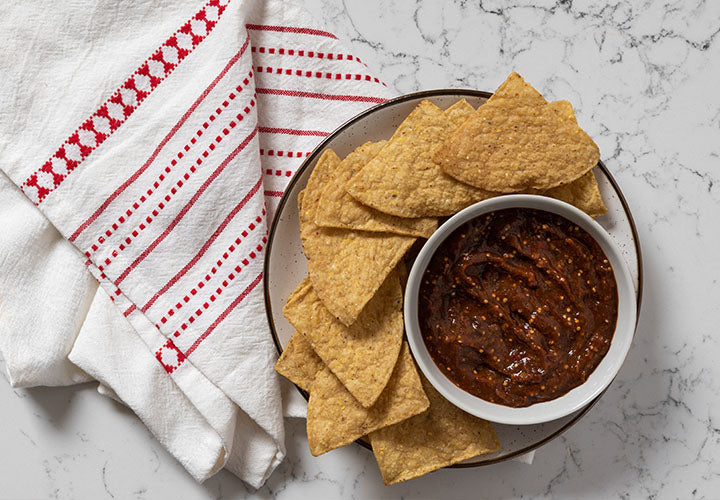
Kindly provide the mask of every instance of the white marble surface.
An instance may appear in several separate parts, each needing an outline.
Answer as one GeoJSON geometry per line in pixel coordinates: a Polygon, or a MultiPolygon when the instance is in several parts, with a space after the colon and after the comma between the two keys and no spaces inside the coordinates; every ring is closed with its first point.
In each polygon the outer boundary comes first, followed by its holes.
{"type": "Polygon", "coordinates": [[[627,362],[610,390],[585,418],[562,437],[541,448],[532,467],[514,462],[470,470],[444,470],[390,489],[383,486],[373,458],[363,449],[351,446],[315,459],[309,455],[303,422],[288,422],[288,457],[261,490],[253,492],[225,471],[201,485],[195,483],[128,411],[86,385],[79,388],[15,390],[0,381],[0,498],[358,498],[719,498],[720,485],[720,401],[720,366],[714,360],[720,353],[717,330],[720,319],[720,223],[720,2],[709,0],[645,1],[476,1],[303,0],[309,9],[398,93],[441,87],[463,87],[493,90],[512,69],[520,72],[549,98],[568,98],[575,106],[580,123],[600,145],[603,158],[623,188],[636,217],[645,256],[645,295],[639,329],[627,362]]]}

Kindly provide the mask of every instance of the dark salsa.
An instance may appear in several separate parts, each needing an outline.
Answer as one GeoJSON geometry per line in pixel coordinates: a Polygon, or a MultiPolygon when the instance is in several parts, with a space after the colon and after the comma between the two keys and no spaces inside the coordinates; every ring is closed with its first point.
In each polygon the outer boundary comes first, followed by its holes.
{"type": "Polygon", "coordinates": [[[515,208],[495,211],[467,222],[452,233],[437,250],[423,276],[419,298],[419,317],[422,337],[434,362],[453,383],[464,390],[487,401],[512,407],[522,407],[557,398],[584,382],[600,362],[609,349],[616,323],[618,308],[617,288],[611,264],[597,242],[584,230],[561,216],[540,210],[515,208]]]}

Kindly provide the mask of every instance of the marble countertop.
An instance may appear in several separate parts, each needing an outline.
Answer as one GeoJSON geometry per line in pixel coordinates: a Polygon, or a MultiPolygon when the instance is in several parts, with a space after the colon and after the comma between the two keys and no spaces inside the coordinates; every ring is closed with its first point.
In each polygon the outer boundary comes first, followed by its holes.
{"type": "Polygon", "coordinates": [[[720,485],[720,378],[718,325],[720,321],[720,223],[720,34],[720,3],[706,0],[609,2],[593,0],[438,1],[396,2],[385,0],[303,0],[309,10],[399,93],[446,86],[493,90],[511,71],[518,71],[550,99],[565,98],[574,104],[579,122],[599,144],[603,159],[625,192],[637,222],[644,250],[645,291],[639,329],[625,366],[604,397],[578,425],[540,449],[532,466],[511,461],[479,469],[443,470],[405,484],[385,488],[371,454],[354,445],[314,458],[309,454],[303,421],[288,421],[288,456],[262,489],[254,492],[226,471],[198,485],[127,409],[98,394],[90,384],[73,388],[14,390],[0,382],[0,499],[9,498],[317,498],[599,498],[717,498],[720,485]]]}

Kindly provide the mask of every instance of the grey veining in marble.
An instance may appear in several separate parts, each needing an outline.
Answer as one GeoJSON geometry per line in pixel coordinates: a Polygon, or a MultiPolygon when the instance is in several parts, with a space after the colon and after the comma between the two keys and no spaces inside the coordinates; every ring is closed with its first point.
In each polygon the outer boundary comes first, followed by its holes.
{"type": "Polygon", "coordinates": [[[604,160],[619,182],[633,210],[643,243],[645,291],[640,327],[626,363],[607,393],[583,420],[563,436],[540,449],[532,466],[510,462],[479,469],[442,471],[389,489],[383,486],[373,458],[360,447],[348,447],[314,459],[309,453],[302,421],[288,422],[288,457],[260,491],[254,492],[224,471],[201,486],[195,483],[129,412],[90,388],[15,390],[0,382],[0,498],[247,498],[605,498],[720,498],[720,367],[715,360],[720,354],[720,168],[720,2],[713,0],[639,1],[477,1],[303,0],[322,25],[342,38],[397,93],[440,87],[463,87],[492,90],[513,70],[518,71],[549,98],[571,100],[580,123],[599,144],[604,160]]]}

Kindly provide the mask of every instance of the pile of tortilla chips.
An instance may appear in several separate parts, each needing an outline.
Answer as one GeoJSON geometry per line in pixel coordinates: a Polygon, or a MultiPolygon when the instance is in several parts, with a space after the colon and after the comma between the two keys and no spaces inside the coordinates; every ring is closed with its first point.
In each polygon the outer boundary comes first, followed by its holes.
{"type": "Polygon", "coordinates": [[[308,276],[288,298],[283,312],[296,331],[274,368],[309,394],[307,427],[310,450],[316,456],[362,438],[370,441],[386,485],[407,480],[478,455],[497,451],[500,444],[490,423],[467,414],[448,402],[419,374],[403,336],[403,287],[406,276],[404,256],[418,238],[428,238],[438,226],[437,217],[449,216],[478,201],[507,193],[534,193],[559,198],[596,217],[606,212],[592,169],[599,160],[599,148],[577,124],[571,105],[566,101],[549,102],[514,72],[477,111],[463,99],[444,111],[428,101],[422,101],[401,124],[389,140],[363,144],[342,160],[330,149],[323,152],[298,200],[301,238],[308,264],[308,276]]]}

